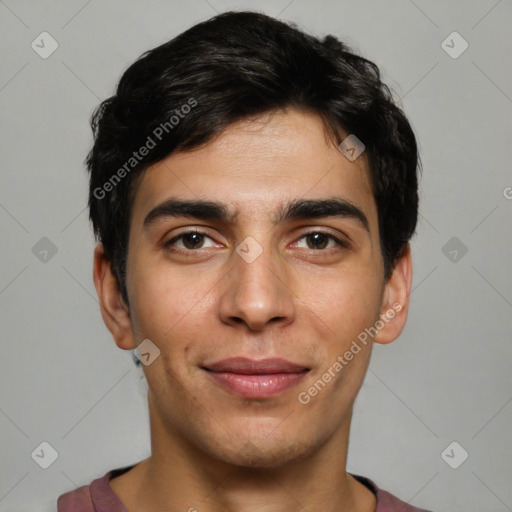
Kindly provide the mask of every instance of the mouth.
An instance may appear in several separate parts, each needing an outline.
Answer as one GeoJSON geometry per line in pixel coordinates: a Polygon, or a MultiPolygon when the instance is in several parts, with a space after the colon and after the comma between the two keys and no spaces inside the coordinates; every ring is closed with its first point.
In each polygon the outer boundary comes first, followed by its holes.
{"type": "Polygon", "coordinates": [[[245,398],[262,399],[277,396],[300,382],[311,369],[283,359],[266,359],[258,361],[239,357],[222,360],[202,367],[210,378],[223,389],[231,393],[245,398]]]}

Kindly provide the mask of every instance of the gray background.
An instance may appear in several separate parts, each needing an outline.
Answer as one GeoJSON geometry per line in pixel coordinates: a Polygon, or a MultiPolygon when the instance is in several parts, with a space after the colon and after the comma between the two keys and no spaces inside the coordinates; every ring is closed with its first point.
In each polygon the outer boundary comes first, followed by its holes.
{"type": "MultiPolygon", "coordinates": [[[[54,511],[57,496],[121,466],[139,461],[149,455],[149,430],[141,371],[134,366],[130,353],[117,349],[101,318],[92,279],[93,239],[86,212],[87,177],[82,163],[92,142],[88,121],[94,107],[112,93],[121,73],[137,56],[200,21],[225,10],[251,8],[294,22],[317,35],[336,34],[381,67],[384,77],[399,97],[419,139],[424,169],[421,185],[421,218],[413,243],[414,281],[409,322],[402,336],[389,346],[376,346],[367,378],[357,401],[351,436],[348,470],[371,477],[382,487],[413,503],[439,511],[512,511],[512,342],[512,245],[511,241],[512,177],[510,170],[512,131],[511,0],[447,1],[404,0],[352,2],[295,0],[240,2],[217,0],[122,2],[0,0],[0,36],[3,46],[0,84],[2,167],[0,178],[0,221],[2,242],[0,276],[1,389],[0,394],[0,511],[54,511]],[[30,456],[43,440],[51,444],[60,456],[48,469],[42,469],[30,456]],[[444,449],[455,440],[470,454],[461,466],[454,470],[440,457],[444,449]],[[451,58],[440,43],[456,30],[470,45],[458,58],[451,58]],[[45,60],[30,46],[46,30],[60,46],[45,60]],[[48,244],[47,237],[58,249],[54,255],[41,252],[48,244]]],[[[461,41],[453,38],[444,43],[459,51],[461,41]]],[[[460,460],[461,448],[449,453],[452,461],[460,460]]]]}

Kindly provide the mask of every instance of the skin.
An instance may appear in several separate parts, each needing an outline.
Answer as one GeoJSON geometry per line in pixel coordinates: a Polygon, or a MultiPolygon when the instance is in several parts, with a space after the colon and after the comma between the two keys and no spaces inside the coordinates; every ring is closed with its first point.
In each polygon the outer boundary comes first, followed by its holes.
{"type": "Polygon", "coordinates": [[[411,257],[409,247],[398,261],[389,280],[385,282],[376,208],[364,155],[351,163],[327,138],[321,120],[316,114],[290,110],[232,124],[214,140],[194,151],[175,153],[147,169],[136,192],[130,229],[127,268],[127,286],[130,308],[125,305],[100,243],[94,253],[94,279],[104,320],[119,348],[134,349],[143,339],[150,339],[161,351],[154,363],[143,367],[148,383],[152,455],[125,474],[111,480],[111,487],[130,511],[171,511],[195,509],[199,512],[230,511],[374,511],[375,496],[346,472],[348,441],[353,405],[364,378],[371,354],[371,341],[306,405],[299,403],[297,393],[308,390],[351,345],[358,335],[399,302],[403,307],[376,335],[372,341],[384,344],[396,340],[406,323],[412,276],[411,257]],[[299,384],[274,397],[265,399],[246,399],[228,392],[213,383],[201,366],[237,355],[259,360],[278,356],[311,369],[299,384]],[[369,221],[369,233],[356,219],[332,217],[275,223],[277,207],[293,199],[326,199],[334,196],[344,198],[362,210],[369,221]],[[161,219],[146,230],[142,223],[148,211],[169,197],[222,201],[237,215],[231,224],[185,217],[161,219]],[[234,249],[250,235],[263,248],[260,257],[248,264],[234,249]],[[188,257],[171,251],[164,243],[192,228],[207,234],[203,239],[178,239],[172,248],[188,252],[188,257]],[[320,230],[351,243],[346,249],[331,241],[316,242],[305,235],[320,230]]]}

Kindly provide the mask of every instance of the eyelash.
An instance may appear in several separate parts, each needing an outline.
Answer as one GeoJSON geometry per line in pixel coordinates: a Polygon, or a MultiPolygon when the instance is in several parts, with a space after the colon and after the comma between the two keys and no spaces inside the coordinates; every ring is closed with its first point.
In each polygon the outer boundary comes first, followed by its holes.
{"type": "MultiPolygon", "coordinates": [[[[187,256],[191,256],[195,252],[201,251],[201,249],[188,249],[186,250],[173,248],[172,244],[181,239],[185,236],[192,233],[204,236],[211,239],[213,238],[205,232],[194,230],[193,230],[183,232],[164,243],[163,246],[171,252],[181,254],[187,256]]],[[[341,248],[346,249],[350,248],[349,244],[339,239],[330,233],[322,230],[313,230],[302,235],[297,239],[300,240],[314,234],[320,234],[325,236],[329,239],[333,241],[338,245],[337,249],[341,248]]],[[[310,249],[311,251],[318,252],[327,252],[335,248],[328,249],[310,249]]]]}

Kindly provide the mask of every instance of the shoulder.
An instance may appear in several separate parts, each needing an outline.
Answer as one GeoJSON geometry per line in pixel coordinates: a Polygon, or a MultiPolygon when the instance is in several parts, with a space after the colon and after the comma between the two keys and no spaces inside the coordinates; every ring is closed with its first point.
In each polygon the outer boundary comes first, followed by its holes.
{"type": "Polygon", "coordinates": [[[95,510],[90,491],[90,485],[85,485],[66,493],[58,497],[57,504],[57,512],[95,512],[95,510]]]}
{"type": "Polygon", "coordinates": [[[110,485],[110,480],[115,474],[127,470],[125,468],[110,471],[101,477],[94,480],[89,484],[77,488],[58,497],[57,504],[57,512],[101,512],[105,511],[114,512],[127,512],[127,510],[113,491],[110,485]]]}
{"type": "Polygon", "coordinates": [[[388,492],[382,489],[378,489],[377,497],[378,503],[377,507],[376,512],[431,512],[431,511],[413,506],[405,502],[388,492]]]}
{"type": "Polygon", "coordinates": [[[352,474],[353,477],[366,486],[376,495],[377,505],[375,512],[433,512],[426,509],[415,507],[403,501],[389,492],[379,488],[373,481],[366,477],[352,474]]]}

